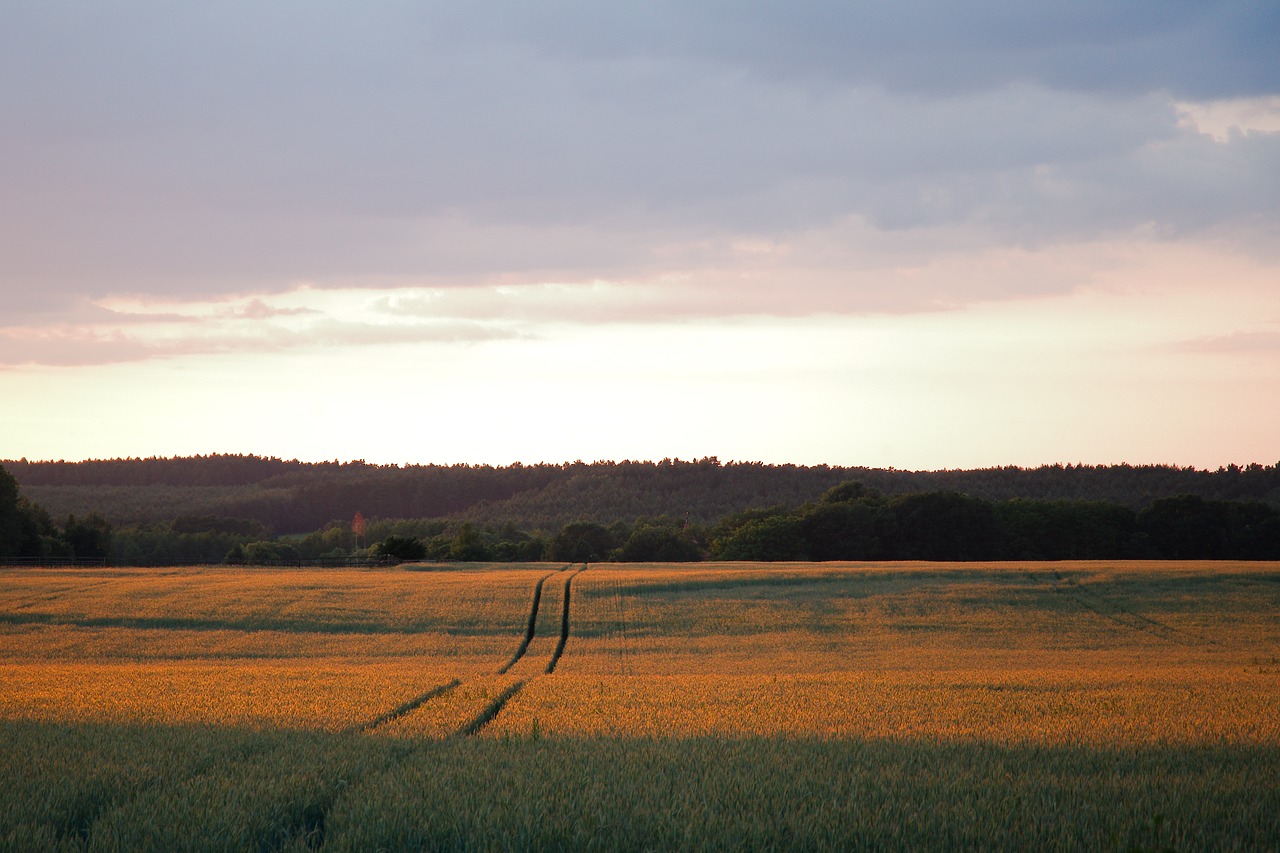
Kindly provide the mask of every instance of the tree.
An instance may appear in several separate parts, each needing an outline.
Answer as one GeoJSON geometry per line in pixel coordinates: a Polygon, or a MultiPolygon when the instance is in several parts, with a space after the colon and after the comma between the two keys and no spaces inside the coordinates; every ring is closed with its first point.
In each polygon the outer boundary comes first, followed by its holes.
{"type": "Polygon", "coordinates": [[[1260,502],[1231,502],[1226,509],[1227,542],[1226,546],[1228,556],[1234,559],[1267,560],[1280,559],[1280,512],[1260,502]]]}
{"type": "Polygon", "coordinates": [[[268,541],[257,541],[248,543],[243,546],[243,559],[245,564],[252,565],[295,565],[299,563],[301,558],[296,549],[291,545],[287,543],[268,541]]]}
{"type": "Polygon", "coordinates": [[[548,555],[552,561],[580,562],[598,562],[606,559],[616,544],[614,538],[609,529],[599,523],[582,521],[565,524],[559,533],[551,540],[548,550],[548,555]]]}
{"type": "Polygon", "coordinates": [[[625,562],[692,562],[702,558],[701,548],[681,530],[671,525],[639,524],[633,530],[619,552],[618,559],[625,562]]]}
{"type": "Polygon", "coordinates": [[[100,560],[105,562],[110,556],[112,534],[110,524],[96,513],[91,513],[78,521],[74,515],[69,516],[65,528],[65,536],[77,560],[100,560]]]}
{"type": "Polygon", "coordinates": [[[73,554],[71,547],[53,524],[47,512],[37,504],[30,502],[20,494],[17,482],[4,467],[0,466],[0,559],[70,559],[73,554]]]}
{"type": "Polygon", "coordinates": [[[868,491],[861,481],[848,480],[843,482],[824,493],[821,499],[822,503],[846,503],[876,494],[868,491]]]}
{"type": "Polygon", "coordinates": [[[420,560],[426,557],[426,548],[420,539],[409,537],[392,536],[387,537],[375,547],[375,553],[401,560],[420,560]]]}
{"type": "Polygon", "coordinates": [[[927,492],[896,497],[888,501],[885,528],[885,543],[889,559],[946,560],[972,560],[995,559],[998,547],[998,531],[992,506],[986,501],[952,492],[927,492]]]}
{"type": "Polygon", "coordinates": [[[1138,515],[1138,527],[1148,538],[1157,556],[1167,559],[1275,559],[1280,548],[1280,515],[1272,508],[1257,502],[1231,502],[1206,500],[1194,495],[1182,495],[1155,501],[1138,515]]]}
{"type": "Polygon", "coordinates": [[[23,515],[19,509],[19,491],[17,482],[4,468],[0,466],[0,559],[10,559],[22,556],[26,545],[26,535],[23,515]]]}
{"type": "Polygon", "coordinates": [[[461,525],[450,545],[449,555],[451,560],[466,562],[482,561],[490,559],[490,550],[480,532],[469,521],[461,525]]]}
{"type": "Polygon", "coordinates": [[[879,529],[882,523],[881,508],[877,503],[867,499],[851,500],[847,502],[831,502],[824,495],[823,502],[805,512],[802,517],[802,530],[808,546],[809,558],[816,561],[839,560],[869,560],[881,558],[883,550],[879,529]]]}
{"type": "Polygon", "coordinates": [[[801,561],[809,559],[808,548],[801,521],[793,515],[774,515],[765,518],[753,519],[740,526],[726,538],[718,542],[717,558],[723,560],[759,561],[801,561]]]}

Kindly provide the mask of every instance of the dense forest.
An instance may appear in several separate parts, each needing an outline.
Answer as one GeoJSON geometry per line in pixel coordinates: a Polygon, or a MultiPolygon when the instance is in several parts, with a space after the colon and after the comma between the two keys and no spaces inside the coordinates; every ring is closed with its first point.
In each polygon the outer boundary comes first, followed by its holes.
{"type": "Polygon", "coordinates": [[[237,562],[264,564],[378,559],[634,561],[900,559],[957,560],[1151,558],[1178,559],[1280,559],[1280,466],[1253,465],[1208,471],[1168,466],[1061,466],[927,472],[720,462],[716,459],[522,466],[377,466],[364,463],[308,463],[250,456],[174,458],[82,462],[4,462],[14,475],[0,479],[0,559],[89,559],[141,565],[237,562]],[[352,530],[355,513],[370,519],[360,536],[352,530]]]}
{"type": "Polygon", "coordinates": [[[846,480],[888,496],[945,490],[991,501],[1015,499],[1106,501],[1138,511],[1160,498],[1191,494],[1208,500],[1257,501],[1280,509],[1280,466],[1232,466],[1213,471],[1167,466],[1043,466],[919,472],[851,467],[777,465],[709,459],[493,466],[381,466],[358,462],[307,463],[252,456],[213,455],[183,458],[122,459],[81,462],[1,461],[29,497],[57,517],[97,512],[116,525],[167,522],[178,516],[209,516],[251,520],[278,534],[305,533],[359,511],[371,518],[448,519],[490,525],[510,524],[529,529],[555,529],[581,518],[609,524],[666,515],[706,525],[747,509],[781,506],[794,509],[846,480]]]}

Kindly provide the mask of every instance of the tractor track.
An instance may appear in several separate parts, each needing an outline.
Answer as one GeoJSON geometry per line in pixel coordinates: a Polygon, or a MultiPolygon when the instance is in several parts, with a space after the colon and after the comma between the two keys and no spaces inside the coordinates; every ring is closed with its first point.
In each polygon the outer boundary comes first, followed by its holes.
{"type": "Polygon", "coordinates": [[[428,701],[445,694],[460,686],[461,681],[455,677],[449,682],[437,686],[366,723],[351,727],[347,731],[354,733],[362,733],[367,732],[394,720],[416,709],[428,701]]]}
{"type": "Polygon", "coordinates": [[[615,581],[613,585],[613,597],[616,623],[617,627],[615,633],[618,640],[618,658],[620,674],[627,675],[627,662],[631,644],[628,636],[626,607],[620,584],[615,581]]]}
{"type": "Polygon", "coordinates": [[[1061,573],[1054,571],[1052,585],[1055,592],[1067,594],[1081,607],[1121,627],[1145,633],[1168,642],[1190,646],[1217,645],[1216,641],[1191,631],[1180,629],[1113,603],[1100,593],[1082,586],[1073,578],[1064,577],[1061,573]]]}
{"type": "MultiPolygon", "coordinates": [[[[437,686],[368,722],[350,727],[346,731],[353,733],[366,733],[415,710],[427,702],[450,692],[462,684],[461,679],[455,678],[448,682],[437,686]]],[[[510,684],[478,713],[455,732],[453,738],[470,738],[483,730],[526,685],[527,680],[519,680],[510,684]]],[[[535,635],[538,615],[545,582],[558,573],[571,568],[566,566],[540,577],[535,587],[523,638],[512,657],[496,671],[499,676],[505,674],[524,657],[535,635]]],[[[570,595],[573,578],[589,567],[586,563],[581,568],[569,574],[565,580],[559,639],[544,674],[552,674],[562,656],[570,633],[570,595]]]]}
{"type": "Polygon", "coordinates": [[[510,685],[484,708],[481,712],[465,724],[455,733],[454,738],[464,738],[471,737],[477,734],[494,719],[506,704],[512,698],[524,687],[526,682],[522,680],[514,682],[510,685]]]}
{"type": "Polygon", "coordinates": [[[565,571],[564,568],[549,573],[540,579],[535,587],[524,637],[512,657],[501,667],[497,670],[497,674],[504,674],[523,657],[535,635],[538,612],[543,588],[546,581],[560,571],[565,571]]]}
{"type": "Polygon", "coordinates": [[[571,583],[576,576],[587,569],[588,565],[584,564],[582,568],[572,573],[566,578],[564,588],[560,636],[556,648],[545,670],[545,674],[552,674],[564,651],[570,632],[570,607],[571,583]]]}

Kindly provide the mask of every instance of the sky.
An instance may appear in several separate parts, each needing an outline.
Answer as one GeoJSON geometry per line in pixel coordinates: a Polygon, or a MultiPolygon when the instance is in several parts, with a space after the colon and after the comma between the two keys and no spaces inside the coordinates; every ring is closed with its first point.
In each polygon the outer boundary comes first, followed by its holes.
{"type": "Polygon", "coordinates": [[[71,459],[234,453],[392,463],[484,463],[690,458],[930,469],[1064,463],[1218,465],[1280,461],[1280,5],[1260,2],[931,0],[679,0],[627,4],[553,0],[484,3],[233,0],[211,4],[0,0],[0,458],[71,459]]]}

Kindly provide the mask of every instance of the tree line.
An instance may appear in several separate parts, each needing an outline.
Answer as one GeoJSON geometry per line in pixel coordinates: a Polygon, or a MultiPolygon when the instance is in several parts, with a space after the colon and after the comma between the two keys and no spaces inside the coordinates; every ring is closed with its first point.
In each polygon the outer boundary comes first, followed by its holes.
{"type": "Polygon", "coordinates": [[[887,497],[852,481],[827,492],[822,499],[793,511],[782,509],[744,512],[726,519],[717,526],[709,551],[712,558],[730,560],[935,560],[939,561],[1105,559],[1219,559],[1280,560],[1280,511],[1256,501],[1216,501],[1189,494],[1157,499],[1139,511],[1111,502],[1016,498],[997,502],[945,490],[887,497]]]}
{"type": "MultiPolygon", "coordinates": [[[[213,513],[185,513],[163,520],[114,525],[97,511],[66,515],[59,525],[51,513],[20,493],[17,480],[0,466],[0,560],[91,560],[127,565],[169,565],[222,563],[281,564],[378,560],[633,562],[670,562],[700,560],[807,561],[854,560],[1280,559],[1280,509],[1259,500],[1215,499],[1192,493],[1158,497],[1137,508],[1116,501],[1018,496],[998,500],[948,489],[889,494],[860,480],[844,480],[813,498],[759,508],[740,495],[736,508],[709,520],[684,511],[681,489],[671,489],[659,513],[623,515],[609,509],[550,523],[519,523],[513,519],[479,520],[472,514],[423,518],[371,517],[363,538],[358,541],[345,514],[362,499],[359,490],[342,496],[343,513],[305,532],[280,531],[261,519],[213,513]]],[[[723,468],[715,460],[635,464],[638,479],[654,478],[653,470],[672,469],[667,483],[706,481],[707,471],[723,468]]],[[[582,465],[578,475],[606,484],[622,465],[582,465]]],[[[1252,466],[1224,473],[1227,478],[1252,477],[1264,483],[1272,469],[1252,466]]],[[[780,466],[782,480],[799,468],[780,466]]],[[[805,469],[826,475],[841,469],[805,469]]]]}
{"type": "Polygon", "coordinates": [[[361,461],[309,463],[252,456],[214,455],[167,459],[123,459],[80,462],[5,462],[29,497],[60,518],[97,512],[116,526],[165,525],[177,516],[248,519],[277,534],[305,534],[360,510],[370,517],[439,519],[497,529],[508,523],[526,529],[556,530],[584,517],[607,525],[671,515],[708,526],[743,510],[781,506],[793,510],[851,479],[886,497],[949,491],[994,502],[1018,499],[1107,502],[1140,511],[1156,500],[1186,494],[1214,501],[1257,501],[1280,509],[1280,465],[1229,466],[1213,471],[1158,465],[1060,465],[918,472],[854,467],[775,465],[706,459],[494,466],[372,465],[361,461]]]}

